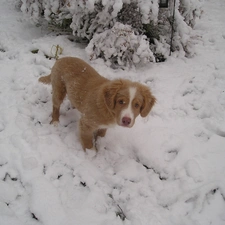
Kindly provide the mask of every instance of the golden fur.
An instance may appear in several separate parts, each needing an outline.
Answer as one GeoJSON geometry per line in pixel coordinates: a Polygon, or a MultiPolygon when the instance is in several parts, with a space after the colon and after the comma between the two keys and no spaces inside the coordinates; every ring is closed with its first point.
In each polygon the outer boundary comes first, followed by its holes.
{"type": "Polygon", "coordinates": [[[135,119],[139,114],[143,117],[146,117],[150,111],[156,100],[154,96],[151,93],[148,87],[136,82],[132,82],[128,80],[121,79],[113,80],[109,80],[99,75],[95,69],[79,58],[67,57],[57,60],[51,71],[51,74],[47,76],[39,78],[40,83],[52,84],[52,92],[53,110],[51,123],[58,123],[59,119],[59,111],[61,103],[67,94],[72,106],[79,110],[82,114],[79,125],[81,143],[84,150],[93,148],[93,137],[101,136],[101,137],[105,136],[107,127],[116,124],[128,127],[132,127],[135,119]],[[129,91],[132,86],[133,88],[134,95],[129,107],[133,114],[133,119],[130,120],[126,115],[121,119],[121,112],[128,107],[129,101],[129,91]]]}

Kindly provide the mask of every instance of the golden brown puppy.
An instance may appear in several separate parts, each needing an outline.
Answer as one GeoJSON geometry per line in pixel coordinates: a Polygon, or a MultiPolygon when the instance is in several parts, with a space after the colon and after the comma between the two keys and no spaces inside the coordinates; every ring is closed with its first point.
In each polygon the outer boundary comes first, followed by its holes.
{"type": "Polygon", "coordinates": [[[146,117],[150,111],[156,100],[154,96],[151,93],[148,87],[136,82],[132,82],[128,80],[121,79],[113,80],[109,80],[99,75],[95,69],[79,58],[67,57],[57,60],[51,71],[50,75],[39,78],[40,83],[52,84],[52,92],[53,110],[51,124],[59,123],[59,112],[61,103],[67,94],[70,101],[73,106],[80,111],[82,115],[79,124],[81,144],[84,150],[93,148],[93,140],[98,136],[105,137],[106,129],[109,127],[116,124],[126,127],[132,127],[135,121],[135,119],[139,114],[143,117],[146,117]]]}

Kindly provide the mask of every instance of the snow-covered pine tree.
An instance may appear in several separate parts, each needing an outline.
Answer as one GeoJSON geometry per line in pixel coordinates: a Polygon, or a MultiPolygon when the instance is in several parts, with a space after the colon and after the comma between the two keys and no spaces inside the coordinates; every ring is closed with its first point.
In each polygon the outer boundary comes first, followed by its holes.
{"type": "Polygon", "coordinates": [[[21,0],[21,11],[37,23],[42,23],[44,19],[50,24],[58,29],[64,29],[67,25],[71,30],[74,36],[88,41],[87,52],[91,59],[102,57],[106,62],[112,66],[129,66],[152,61],[163,61],[168,57],[170,50],[170,45],[172,17],[174,1],[176,1],[175,10],[174,31],[172,51],[179,56],[192,56],[194,53],[192,41],[192,32],[195,20],[201,16],[202,10],[201,11],[202,0],[169,0],[169,9],[159,9],[158,0],[21,0]]]}

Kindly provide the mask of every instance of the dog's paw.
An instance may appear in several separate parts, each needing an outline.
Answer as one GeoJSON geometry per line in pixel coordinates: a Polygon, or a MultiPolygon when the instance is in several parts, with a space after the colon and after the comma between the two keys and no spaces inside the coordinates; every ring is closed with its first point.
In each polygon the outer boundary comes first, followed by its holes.
{"type": "Polygon", "coordinates": [[[96,157],[97,156],[97,152],[95,148],[90,148],[92,149],[85,149],[85,153],[87,157],[87,158],[92,159],[96,157]]]}
{"type": "Polygon", "coordinates": [[[51,124],[55,127],[58,127],[59,121],[51,121],[50,124],[51,124]]]}

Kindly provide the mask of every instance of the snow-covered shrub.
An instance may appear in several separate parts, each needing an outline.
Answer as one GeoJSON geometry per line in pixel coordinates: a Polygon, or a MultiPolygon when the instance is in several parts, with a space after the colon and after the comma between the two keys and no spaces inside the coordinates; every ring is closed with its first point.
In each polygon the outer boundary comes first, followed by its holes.
{"type": "Polygon", "coordinates": [[[120,12],[118,13],[117,17],[117,21],[121,23],[124,23],[128,25],[131,25],[134,31],[140,33],[144,32],[143,31],[143,27],[142,16],[139,9],[137,2],[133,2],[129,4],[128,3],[124,3],[122,8],[120,12]]]}
{"type": "Polygon", "coordinates": [[[163,61],[168,57],[170,50],[171,36],[172,30],[171,26],[173,21],[174,26],[174,33],[171,51],[178,52],[182,56],[192,56],[194,53],[192,41],[192,29],[195,23],[196,18],[201,16],[201,0],[176,0],[175,13],[175,21],[172,19],[174,0],[169,0],[169,9],[159,9],[158,0],[21,0],[21,10],[36,22],[43,20],[54,26],[62,28],[69,27],[74,36],[79,39],[83,39],[89,42],[88,51],[89,55],[92,51],[93,58],[98,57],[103,57],[107,62],[111,61],[122,65],[135,64],[146,61],[147,56],[143,58],[141,55],[149,55],[153,53],[156,62],[163,61]],[[113,43],[117,44],[121,37],[116,39],[115,28],[119,23],[125,25],[130,25],[131,35],[125,35],[129,47],[123,47],[119,51],[119,44],[114,47],[113,54],[109,55],[110,51],[105,49],[109,46],[108,36],[115,39],[113,43]],[[131,36],[135,39],[138,44],[132,45],[129,40],[131,36]],[[143,54],[131,51],[140,51],[140,46],[145,46],[143,54]],[[149,45],[146,44],[148,38],[149,45]]]}
{"type": "Polygon", "coordinates": [[[104,59],[108,64],[114,67],[117,65],[122,66],[130,66],[141,63],[153,62],[155,60],[152,52],[149,47],[149,43],[144,35],[136,35],[130,25],[124,25],[118,22],[112,27],[112,28],[101,33],[95,34],[86,49],[86,50],[90,57],[90,59],[94,59],[100,57],[104,59]]]}
{"type": "Polygon", "coordinates": [[[30,16],[30,17],[33,21],[38,22],[38,21],[40,18],[42,14],[44,9],[43,9],[42,5],[39,1],[33,0],[34,1],[26,0],[21,0],[22,4],[21,5],[21,11],[26,14],[30,16]]]}
{"type": "Polygon", "coordinates": [[[61,31],[59,32],[66,31],[70,32],[72,31],[70,27],[70,25],[72,21],[72,16],[69,12],[69,8],[70,4],[69,1],[65,0],[20,0],[21,2],[21,11],[28,16],[29,19],[37,24],[41,24],[45,23],[46,20],[48,23],[49,28],[54,30],[55,31],[61,31]]]}
{"type": "Polygon", "coordinates": [[[182,0],[180,1],[179,10],[180,14],[184,17],[184,22],[185,20],[186,24],[192,27],[194,27],[196,18],[200,18],[202,13],[202,11],[201,7],[202,3],[201,1],[191,0],[182,0]]]}
{"type": "MultiPolygon", "coordinates": [[[[173,30],[172,47],[171,45],[172,52],[176,52],[180,56],[191,57],[195,54],[194,45],[193,38],[194,40],[193,31],[193,27],[195,23],[196,18],[200,18],[202,11],[201,6],[202,8],[202,0],[176,0],[175,11],[175,16],[173,21],[174,0],[170,0],[169,8],[165,10],[164,8],[159,11],[159,17],[158,23],[160,40],[165,40],[168,45],[164,45],[167,49],[167,51],[164,50],[166,58],[168,53],[168,48],[170,48],[171,41],[172,25],[173,23],[173,30]]],[[[155,43],[156,47],[159,43],[160,46],[162,42],[156,42],[155,43]]],[[[160,49],[164,49],[161,46],[160,49]]],[[[155,48],[158,49],[160,48],[155,48]]]]}
{"type": "Polygon", "coordinates": [[[80,38],[85,38],[89,40],[91,40],[91,39],[95,33],[100,33],[104,31],[106,29],[108,29],[113,26],[114,22],[114,19],[117,13],[116,10],[118,9],[114,9],[110,6],[111,1],[99,2],[101,1],[94,3],[96,4],[89,5],[90,1],[81,1],[84,2],[81,4],[78,0],[73,2],[70,9],[70,13],[73,15],[72,20],[71,26],[74,35],[79,37],[80,38]],[[83,4],[85,2],[87,3],[83,4]]]}
{"type": "Polygon", "coordinates": [[[84,37],[90,40],[94,34],[98,33],[102,33],[104,30],[112,28],[116,22],[120,22],[124,24],[132,25],[132,27],[140,31],[143,23],[147,23],[151,20],[157,21],[158,9],[158,0],[130,0],[132,1],[126,0],[71,0],[70,12],[73,16],[73,20],[71,24],[74,34],[80,37],[84,37]]]}
{"type": "Polygon", "coordinates": [[[160,40],[154,39],[154,44],[150,45],[150,50],[151,48],[152,52],[154,52],[155,61],[158,62],[163,62],[165,61],[167,56],[169,56],[170,50],[170,45],[166,42],[166,38],[164,36],[160,36],[159,39],[160,40]]]}

